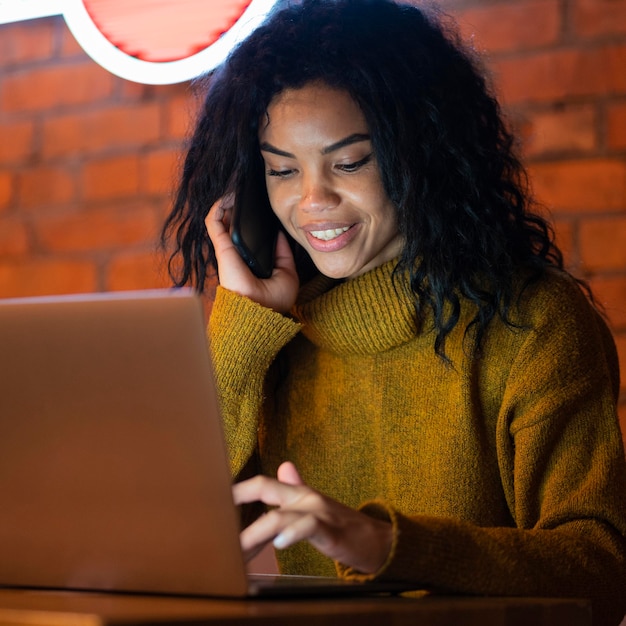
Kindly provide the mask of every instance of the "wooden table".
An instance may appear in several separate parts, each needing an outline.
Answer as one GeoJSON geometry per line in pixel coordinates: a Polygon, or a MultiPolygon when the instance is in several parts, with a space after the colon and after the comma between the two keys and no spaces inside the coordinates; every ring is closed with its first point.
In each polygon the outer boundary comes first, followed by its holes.
{"type": "Polygon", "coordinates": [[[516,598],[499,598],[430,596],[419,598],[388,597],[300,600],[227,600],[137,596],[97,593],[32,591],[0,589],[0,626],[102,626],[193,625],[314,626],[436,626],[551,626],[565,624],[569,626],[591,626],[591,612],[589,603],[582,600],[516,598]]]}

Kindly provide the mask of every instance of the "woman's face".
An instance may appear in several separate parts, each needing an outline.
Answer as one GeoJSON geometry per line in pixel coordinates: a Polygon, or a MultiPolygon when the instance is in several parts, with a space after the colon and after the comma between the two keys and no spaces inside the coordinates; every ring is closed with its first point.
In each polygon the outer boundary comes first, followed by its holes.
{"type": "Polygon", "coordinates": [[[335,90],[318,83],[311,83],[302,88],[285,90],[274,98],[268,108],[268,119],[259,132],[260,145],[266,168],[266,182],[271,205],[287,232],[308,252],[319,271],[332,278],[353,278],[394,258],[401,252],[402,238],[398,232],[396,212],[384,189],[365,118],[361,110],[347,92],[335,90]]]}

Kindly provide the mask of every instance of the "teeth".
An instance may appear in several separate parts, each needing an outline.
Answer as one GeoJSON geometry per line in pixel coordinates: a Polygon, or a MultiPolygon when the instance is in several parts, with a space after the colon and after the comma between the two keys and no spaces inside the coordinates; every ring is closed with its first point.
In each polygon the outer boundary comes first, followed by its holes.
{"type": "Polygon", "coordinates": [[[316,231],[311,231],[310,234],[314,237],[321,240],[328,241],[337,237],[347,231],[350,228],[347,226],[342,228],[324,230],[316,231]]]}

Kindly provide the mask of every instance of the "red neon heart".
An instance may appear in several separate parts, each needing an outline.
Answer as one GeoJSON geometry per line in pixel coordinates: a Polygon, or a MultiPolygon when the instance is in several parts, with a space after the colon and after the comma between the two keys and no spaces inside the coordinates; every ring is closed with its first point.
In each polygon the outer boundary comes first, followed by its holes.
{"type": "Polygon", "coordinates": [[[239,19],[252,0],[82,0],[85,8],[99,30],[111,43],[128,55],[147,61],[160,62],[184,59],[210,46],[239,19]]]}

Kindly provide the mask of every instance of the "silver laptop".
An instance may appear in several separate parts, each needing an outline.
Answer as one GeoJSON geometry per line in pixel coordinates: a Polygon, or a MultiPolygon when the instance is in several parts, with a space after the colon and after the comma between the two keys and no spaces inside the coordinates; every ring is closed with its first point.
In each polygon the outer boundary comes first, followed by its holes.
{"type": "Polygon", "coordinates": [[[251,579],[246,571],[239,544],[239,517],[231,497],[231,482],[206,341],[204,312],[200,299],[187,289],[0,300],[0,586],[75,589],[236,597],[271,595],[395,592],[407,586],[350,584],[334,579],[262,576],[251,579]]]}

